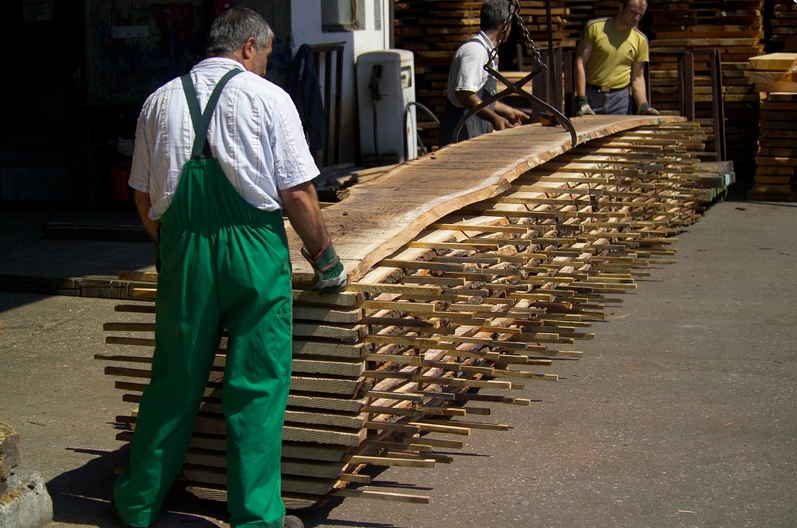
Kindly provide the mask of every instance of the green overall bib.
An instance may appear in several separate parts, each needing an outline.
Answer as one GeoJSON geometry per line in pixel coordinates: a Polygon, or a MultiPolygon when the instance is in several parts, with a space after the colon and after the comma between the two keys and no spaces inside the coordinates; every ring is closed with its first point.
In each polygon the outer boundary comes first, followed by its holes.
{"type": "Polygon", "coordinates": [[[285,510],[281,497],[280,467],[282,430],[291,372],[292,300],[289,256],[281,211],[265,212],[247,203],[229,182],[216,159],[210,158],[206,137],[211,114],[226,81],[241,70],[232,70],[219,81],[201,118],[197,97],[189,76],[182,78],[197,135],[190,160],[184,166],[173,201],[160,221],[161,268],[158,279],[155,349],[151,382],[143,393],[131,448],[130,464],[114,484],[114,501],[122,518],[133,526],[147,526],[157,518],[165,495],[181,469],[198,411],[224,328],[228,329],[229,339],[224,375],[222,404],[227,426],[226,473],[231,526],[282,527],[285,510]]]}

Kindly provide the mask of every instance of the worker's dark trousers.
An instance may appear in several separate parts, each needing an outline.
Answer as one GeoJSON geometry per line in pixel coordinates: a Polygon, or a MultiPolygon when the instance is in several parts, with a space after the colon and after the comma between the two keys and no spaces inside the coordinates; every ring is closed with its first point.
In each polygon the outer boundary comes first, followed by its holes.
{"type": "Polygon", "coordinates": [[[123,519],[134,527],[150,525],[158,515],[163,498],[181,469],[192,434],[192,430],[214,360],[224,365],[223,410],[226,419],[228,504],[231,526],[281,527],[285,511],[281,496],[280,466],[282,429],[291,372],[292,299],[289,256],[281,212],[263,212],[248,204],[231,185],[215,159],[189,161],[185,167],[172,203],[161,220],[160,239],[162,265],[158,280],[155,353],[152,368],[152,381],[143,393],[132,444],[130,464],[114,485],[114,500],[123,519]],[[226,355],[217,355],[222,329],[229,330],[229,347],[226,355]]]}
{"type": "MultiPolygon", "coordinates": [[[[438,131],[438,138],[439,146],[442,147],[454,142],[454,134],[456,126],[467,111],[465,108],[460,108],[456,107],[447,99],[443,115],[441,118],[438,131]]],[[[460,131],[459,136],[457,141],[462,141],[482,135],[493,131],[493,125],[488,121],[475,115],[465,122],[460,131]]],[[[493,103],[490,108],[495,108],[493,103]]]]}

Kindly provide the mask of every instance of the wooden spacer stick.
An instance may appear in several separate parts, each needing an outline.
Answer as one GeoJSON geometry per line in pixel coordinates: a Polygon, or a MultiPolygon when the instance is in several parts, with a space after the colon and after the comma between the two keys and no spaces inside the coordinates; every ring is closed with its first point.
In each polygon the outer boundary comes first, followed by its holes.
{"type": "Polygon", "coordinates": [[[423,496],[403,494],[372,491],[345,488],[333,491],[328,494],[330,496],[350,498],[356,498],[380,500],[418,504],[430,504],[430,498],[423,496]]]}

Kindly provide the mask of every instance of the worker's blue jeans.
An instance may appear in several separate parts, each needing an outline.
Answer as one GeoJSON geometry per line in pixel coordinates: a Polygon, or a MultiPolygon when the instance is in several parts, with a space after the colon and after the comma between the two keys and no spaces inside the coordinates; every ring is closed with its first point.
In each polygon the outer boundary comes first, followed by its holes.
{"type": "Polygon", "coordinates": [[[611,115],[627,115],[631,113],[630,105],[631,101],[630,92],[628,88],[605,92],[587,85],[586,93],[590,106],[596,114],[611,115]]]}

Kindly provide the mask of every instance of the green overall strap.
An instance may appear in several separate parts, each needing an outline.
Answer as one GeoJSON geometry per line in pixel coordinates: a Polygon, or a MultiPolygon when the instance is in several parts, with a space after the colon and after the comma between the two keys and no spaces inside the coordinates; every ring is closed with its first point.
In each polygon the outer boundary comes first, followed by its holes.
{"type": "Polygon", "coordinates": [[[193,124],[196,136],[191,155],[191,159],[212,158],[211,154],[207,144],[207,133],[212,115],[222,90],[228,81],[237,74],[242,73],[242,70],[235,68],[226,73],[219,81],[212,93],[209,99],[206,107],[204,113],[201,112],[197,94],[189,73],[181,77],[182,82],[193,124]]]}

